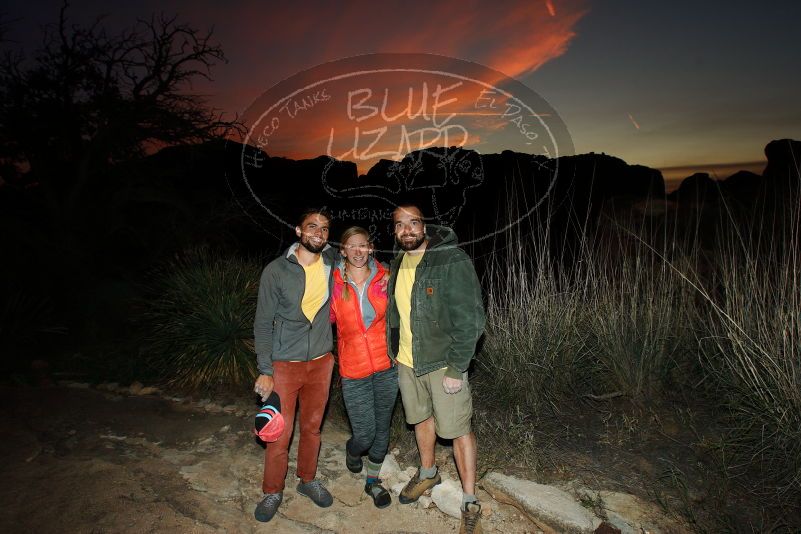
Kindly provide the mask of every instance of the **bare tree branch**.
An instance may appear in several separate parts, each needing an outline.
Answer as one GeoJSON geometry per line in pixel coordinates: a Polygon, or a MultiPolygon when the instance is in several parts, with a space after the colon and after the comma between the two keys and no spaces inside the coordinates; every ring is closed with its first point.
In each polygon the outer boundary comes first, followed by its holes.
{"type": "Polygon", "coordinates": [[[211,80],[212,67],[226,60],[220,45],[213,40],[213,31],[201,32],[178,21],[177,16],[153,15],[116,34],[108,34],[100,17],[87,26],[71,25],[68,16],[69,5],[66,1],[60,9],[58,22],[46,29],[41,47],[29,62],[19,53],[5,52],[0,58],[0,137],[3,147],[0,157],[26,163],[33,170],[62,177],[90,171],[120,160],[142,155],[148,146],[200,142],[232,132],[242,132],[242,126],[236,119],[226,121],[220,112],[209,107],[204,97],[191,92],[193,80],[211,80]]]}

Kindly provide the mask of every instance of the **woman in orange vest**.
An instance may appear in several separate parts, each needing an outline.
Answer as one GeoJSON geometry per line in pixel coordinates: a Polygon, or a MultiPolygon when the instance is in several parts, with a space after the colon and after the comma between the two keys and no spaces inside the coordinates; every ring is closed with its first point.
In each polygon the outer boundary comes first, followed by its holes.
{"type": "Polygon", "coordinates": [[[353,434],[346,444],[346,465],[351,472],[358,473],[363,469],[362,455],[367,455],[365,491],[379,508],[387,507],[391,502],[390,494],[381,484],[379,473],[388,449],[390,425],[398,390],[397,370],[388,355],[386,341],[386,318],[387,296],[385,278],[388,269],[373,258],[373,247],[366,229],[354,226],[345,230],[340,240],[342,260],[334,272],[334,284],[331,301],[331,320],[336,323],[338,356],[343,395],[353,434]]]}

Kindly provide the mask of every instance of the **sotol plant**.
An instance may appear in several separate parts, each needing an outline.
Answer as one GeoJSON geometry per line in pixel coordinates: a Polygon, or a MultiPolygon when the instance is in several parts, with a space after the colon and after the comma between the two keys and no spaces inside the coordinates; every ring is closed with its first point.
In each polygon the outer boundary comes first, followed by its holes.
{"type": "Polygon", "coordinates": [[[204,250],[190,252],[161,268],[152,287],[153,298],[148,302],[144,318],[147,326],[145,349],[148,358],[169,385],[192,390],[207,389],[238,385],[251,380],[256,376],[255,359],[253,348],[253,320],[255,312],[260,268],[256,262],[238,257],[225,256],[204,250]]]}

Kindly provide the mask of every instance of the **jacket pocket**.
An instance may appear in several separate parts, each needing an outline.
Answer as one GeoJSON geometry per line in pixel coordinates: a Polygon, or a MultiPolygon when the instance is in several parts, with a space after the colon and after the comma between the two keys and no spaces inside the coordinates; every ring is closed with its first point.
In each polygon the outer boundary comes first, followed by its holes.
{"type": "Polygon", "coordinates": [[[276,331],[274,337],[274,356],[278,359],[305,359],[309,348],[309,324],[299,321],[282,320],[276,322],[276,331]],[[280,331],[278,326],[280,321],[280,331]]]}
{"type": "Polygon", "coordinates": [[[283,333],[283,321],[279,320],[275,320],[274,324],[273,341],[273,348],[274,352],[278,349],[283,345],[283,341],[282,337],[283,333]]]}
{"type": "Polygon", "coordinates": [[[418,296],[418,306],[426,315],[425,319],[430,320],[435,318],[441,308],[442,291],[443,287],[441,279],[437,278],[424,278],[419,281],[419,288],[417,292],[418,296]]]}

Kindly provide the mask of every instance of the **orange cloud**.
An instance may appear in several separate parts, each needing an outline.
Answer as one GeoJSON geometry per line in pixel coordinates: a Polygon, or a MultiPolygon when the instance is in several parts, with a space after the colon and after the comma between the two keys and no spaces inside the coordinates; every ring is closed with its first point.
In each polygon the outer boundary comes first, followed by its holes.
{"type": "Polygon", "coordinates": [[[427,56],[417,56],[412,60],[424,71],[442,70],[447,73],[421,72],[396,72],[360,74],[339,79],[326,78],[326,72],[304,79],[286,90],[293,91],[308,84],[315,84],[289,96],[279,92],[254,108],[254,113],[245,118],[256,126],[248,143],[259,146],[269,154],[303,159],[325,154],[357,163],[360,172],[365,172],[379,159],[401,159],[406,153],[434,146],[457,146],[476,149],[480,143],[487,151],[509,149],[542,153],[538,146],[528,149],[524,131],[539,128],[537,115],[550,118],[546,110],[523,108],[520,102],[506,96],[493,84],[503,81],[497,72],[460,63],[451,71],[436,68],[441,60],[427,56]],[[425,61],[436,62],[426,66],[425,61]]]}
{"type": "Polygon", "coordinates": [[[566,52],[570,42],[576,35],[574,29],[578,22],[586,13],[586,9],[566,5],[559,16],[546,15],[539,4],[532,2],[522,3],[518,8],[499,19],[490,27],[489,32],[498,36],[495,46],[489,48],[482,62],[512,77],[532,72],[547,62],[560,56],[566,52]]]}
{"type": "MultiPolygon", "coordinates": [[[[587,10],[585,0],[533,2],[511,2],[483,3],[469,6],[461,2],[412,2],[390,5],[359,0],[340,5],[326,4],[302,10],[290,4],[273,4],[268,11],[255,4],[215,14],[222,19],[236,17],[236,32],[228,36],[243,54],[229,54],[233,70],[242,70],[235,78],[245,79],[226,91],[226,98],[241,101],[232,109],[244,109],[248,104],[240,100],[259,78],[274,82],[328,61],[368,53],[419,53],[436,54],[468,60],[498,71],[494,78],[482,73],[482,81],[490,85],[500,82],[504,75],[514,77],[529,73],[565,53],[576,34],[575,27],[587,10]]],[[[283,120],[280,132],[264,149],[270,155],[307,158],[323,154],[334,130],[334,154],[344,154],[357,134],[373,131],[374,139],[355,142],[374,143],[369,152],[378,154],[404,151],[403,131],[418,131],[428,126],[420,117],[392,123],[385,136],[378,135],[387,122],[380,114],[356,122],[346,114],[345,93],[339,91],[336,102],[314,106],[312,120],[283,120]]],[[[446,111],[453,114],[452,124],[465,124],[470,134],[464,141],[465,146],[493,146],[492,140],[512,128],[498,121],[482,120],[474,106],[477,85],[466,84],[452,90],[450,96],[457,101],[446,111]]],[[[390,90],[393,96],[387,108],[387,115],[397,114],[404,106],[404,95],[410,88],[419,91],[425,76],[394,75],[381,80],[382,86],[390,90]]],[[[362,172],[372,164],[363,160],[357,162],[362,172]]],[[[498,151],[507,147],[495,142],[498,151]]],[[[433,79],[429,89],[436,87],[433,79]]]]}

